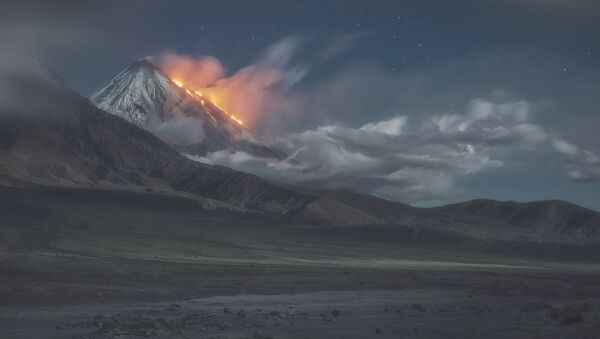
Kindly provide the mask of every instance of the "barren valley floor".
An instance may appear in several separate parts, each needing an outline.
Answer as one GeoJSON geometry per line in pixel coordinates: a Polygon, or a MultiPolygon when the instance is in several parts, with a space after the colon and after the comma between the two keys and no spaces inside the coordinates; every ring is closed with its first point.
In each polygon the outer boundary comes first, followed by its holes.
{"type": "Polygon", "coordinates": [[[559,258],[552,247],[541,247],[535,251],[503,244],[494,246],[440,238],[435,242],[390,231],[316,226],[288,219],[251,216],[241,218],[230,213],[197,210],[170,197],[152,197],[118,193],[80,196],[75,193],[15,191],[3,195],[0,259],[0,338],[405,338],[597,338],[600,331],[600,269],[589,249],[561,250],[559,258]]]}

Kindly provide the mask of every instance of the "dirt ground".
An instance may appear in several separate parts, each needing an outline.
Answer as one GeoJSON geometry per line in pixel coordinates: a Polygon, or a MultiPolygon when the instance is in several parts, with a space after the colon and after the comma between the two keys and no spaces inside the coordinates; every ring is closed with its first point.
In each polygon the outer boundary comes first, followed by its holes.
{"type": "Polygon", "coordinates": [[[596,264],[596,252],[583,249],[526,246],[517,251],[505,244],[469,243],[443,237],[432,243],[430,235],[413,238],[386,230],[339,228],[309,225],[286,219],[241,216],[180,206],[163,199],[135,201],[129,195],[119,199],[86,199],[24,192],[20,195],[3,196],[7,202],[0,205],[0,338],[318,338],[600,338],[600,266],[596,264]]]}
{"type": "Polygon", "coordinates": [[[323,338],[597,338],[600,331],[600,274],[547,269],[511,268],[386,269],[297,267],[274,267],[255,265],[226,265],[168,264],[155,262],[143,272],[150,272],[163,266],[172,276],[130,273],[107,276],[56,272],[43,275],[11,272],[5,264],[3,272],[0,314],[0,338],[323,338]]]}

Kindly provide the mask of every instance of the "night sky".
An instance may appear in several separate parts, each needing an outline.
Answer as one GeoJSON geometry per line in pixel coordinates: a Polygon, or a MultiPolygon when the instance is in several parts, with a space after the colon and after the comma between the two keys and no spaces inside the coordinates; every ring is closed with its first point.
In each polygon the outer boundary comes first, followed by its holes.
{"type": "Polygon", "coordinates": [[[433,205],[476,198],[524,201],[546,199],[562,199],[600,210],[600,103],[600,5],[595,1],[529,0],[425,1],[265,1],[45,1],[0,5],[0,41],[5,48],[18,50],[44,60],[66,78],[71,87],[85,96],[108,81],[135,59],[168,51],[194,58],[209,55],[218,58],[230,78],[248,66],[271,67],[281,72],[283,85],[273,91],[261,117],[259,131],[289,152],[300,150],[298,159],[307,167],[290,169],[233,154],[209,157],[212,162],[307,187],[354,190],[420,205],[433,205]]]}

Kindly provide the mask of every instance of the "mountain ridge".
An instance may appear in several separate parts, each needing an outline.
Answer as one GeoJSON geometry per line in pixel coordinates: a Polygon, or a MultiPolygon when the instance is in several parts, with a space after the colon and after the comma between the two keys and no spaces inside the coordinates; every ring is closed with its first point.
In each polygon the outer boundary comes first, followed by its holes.
{"type": "Polygon", "coordinates": [[[296,216],[305,223],[332,226],[378,225],[407,227],[416,230],[449,231],[481,239],[577,244],[594,243],[600,244],[600,213],[560,201],[522,203],[479,200],[431,208],[420,208],[371,196],[350,192],[320,192],[293,187],[227,168],[195,162],[178,153],[151,133],[117,116],[106,113],[67,87],[26,77],[14,83],[19,101],[35,103],[30,110],[19,111],[0,108],[0,183],[10,186],[42,185],[113,190],[128,190],[193,197],[204,208],[220,207],[241,212],[296,216]],[[45,102],[44,109],[40,111],[37,102],[45,102]]]}
{"type": "Polygon", "coordinates": [[[124,119],[152,132],[181,152],[193,155],[203,156],[210,152],[225,150],[232,151],[243,151],[256,156],[283,160],[287,158],[286,154],[270,145],[207,99],[199,96],[187,89],[181,87],[166,75],[161,69],[145,58],[133,63],[120,72],[107,83],[90,94],[89,99],[100,109],[124,119]]]}
{"type": "MultiPolygon", "coordinates": [[[[288,192],[288,189],[266,180],[259,180],[255,176],[234,171],[227,168],[207,165],[187,159],[149,132],[138,127],[117,116],[111,115],[97,108],[88,100],[70,90],[54,86],[48,83],[44,85],[37,80],[27,79],[36,83],[34,87],[16,83],[16,91],[22,93],[20,99],[26,102],[30,96],[48,97],[51,101],[44,110],[34,112],[6,111],[0,112],[0,129],[5,132],[0,153],[0,182],[13,185],[24,185],[31,184],[88,187],[121,188],[160,192],[176,192],[176,188],[210,199],[218,199],[240,207],[249,203],[249,197],[243,194],[242,187],[255,187],[262,200],[251,203],[253,209],[261,210],[265,208],[274,213],[284,213],[290,208],[295,208],[291,202],[295,200],[279,192],[288,192]],[[218,189],[214,182],[235,182],[238,191],[218,189]],[[277,203],[276,198],[284,199],[282,203],[277,203]],[[290,199],[290,205],[286,206],[286,199],[290,199]]],[[[312,200],[312,196],[297,192],[299,201],[312,200]]]]}

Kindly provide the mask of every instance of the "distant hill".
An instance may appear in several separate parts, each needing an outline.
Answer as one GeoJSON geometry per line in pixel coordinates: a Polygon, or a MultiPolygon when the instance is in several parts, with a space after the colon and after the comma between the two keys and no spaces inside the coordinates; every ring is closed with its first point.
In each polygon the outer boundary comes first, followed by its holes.
{"type": "Polygon", "coordinates": [[[140,190],[154,192],[170,192],[181,191],[217,201],[226,205],[274,213],[287,213],[298,210],[317,197],[292,190],[249,174],[244,174],[227,168],[210,166],[192,161],[181,155],[149,132],[134,125],[117,116],[111,115],[97,108],[87,99],[69,89],[66,85],[48,81],[41,75],[43,69],[33,65],[29,71],[11,75],[9,80],[15,99],[23,103],[22,108],[9,110],[0,108],[0,182],[11,185],[27,185],[31,184],[140,190]]]}
{"type": "Polygon", "coordinates": [[[428,232],[439,232],[486,240],[550,243],[589,244],[600,244],[600,213],[561,201],[544,201],[525,203],[478,200],[432,208],[421,208],[352,192],[316,192],[292,187],[223,167],[205,165],[189,160],[149,132],[117,116],[109,114],[96,107],[87,99],[69,89],[61,79],[39,64],[31,63],[22,71],[5,75],[3,81],[10,84],[13,100],[21,104],[0,107],[0,184],[14,187],[48,186],[143,192],[183,197],[194,200],[203,208],[212,209],[218,208],[243,213],[267,215],[285,215],[296,218],[299,223],[326,226],[347,226],[372,225],[428,232]]]}

